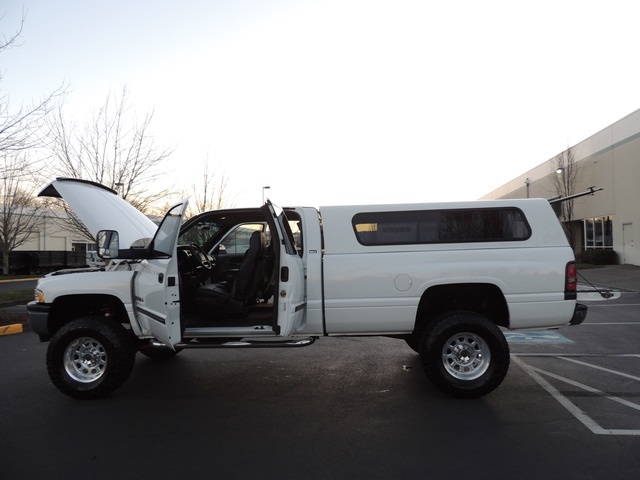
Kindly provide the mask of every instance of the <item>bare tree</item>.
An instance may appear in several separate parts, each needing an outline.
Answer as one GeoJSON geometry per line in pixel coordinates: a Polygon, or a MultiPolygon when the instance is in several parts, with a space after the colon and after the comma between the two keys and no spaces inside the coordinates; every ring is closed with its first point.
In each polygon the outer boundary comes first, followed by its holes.
{"type": "MultiPolygon", "coordinates": [[[[553,164],[555,168],[555,173],[553,174],[555,194],[559,197],[567,197],[576,193],[576,188],[579,170],[575,158],[575,153],[574,149],[570,147],[555,157],[553,164]]],[[[563,202],[559,203],[560,209],[559,213],[561,221],[566,225],[569,239],[571,246],[574,247],[574,235],[571,223],[574,219],[574,200],[568,200],[563,202]]]]}
{"type": "MultiPolygon", "coordinates": [[[[0,40],[0,51],[9,48],[13,46],[17,46],[18,41],[21,36],[25,21],[26,17],[24,10],[23,11],[19,27],[13,34],[5,35],[7,34],[2,34],[2,38],[0,40]]],[[[4,14],[0,16],[0,20],[4,20],[4,14]]]]}
{"type": "MultiPolygon", "coordinates": [[[[47,117],[56,106],[56,100],[61,98],[66,93],[66,87],[62,85],[52,92],[39,100],[29,105],[22,104],[17,108],[12,108],[10,98],[6,95],[0,96],[0,154],[23,151],[41,146],[47,138],[47,117]]],[[[24,12],[20,24],[16,32],[8,36],[2,35],[0,42],[0,53],[10,48],[18,46],[18,41],[21,35],[25,20],[24,12]]],[[[0,71],[0,81],[4,72],[0,71]]]]}
{"type": "Polygon", "coordinates": [[[0,183],[0,226],[0,249],[3,258],[2,273],[6,276],[9,272],[9,261],[11,252],[39,234],[39,227],[42,220],[42,215],[44,204],[36,199],[32,190],[26,187],[30,184],[28,180],[30,163],[26,155],[21,154],[8,155],[2,156],[2,183],[0,183]]]}
{"type": "MultiPolygon", "coordinates": [[[[2,273],[6,275],[9,271],[10,253],[39,234],[39,225],[42,220],[43,202],[35,199],[32,189],[32,169],[35,165],[29,152],[42,146],[48,137],[47,118],[65,93],[66,88],[62,86],[28,106],[23,103],[17,108],[13,108],[7,95],[0,96],[0,232],[0,251],[2,255],[2,273]]],[[[23,11],[19,26],[13,34],[0,36],[0,53],[18,45],[25,22],[25,15],[23,11]]],[[[0,72],[0,81],[5,73],[0,72]]],[[[0,16],[1,21],[5,16],[0,16]]]]}
{"type": "Polygon", "coordinates": [[[233,206],[228,190],[228,178],[224,172],[218,173],[212,172],[208,152],[203,165],[202,175],[200,175],[202,185],[193,185],[193,199],[186,217],[190,217],[198,213],[210,210],[226,208],[233,206]]]}
{"type": "MultiPolygon", "coordinates": [[[[51,125],[52,137],[51,147],[52,161],[50,162],[51,176],[63,176],[94,181],[113,189],[122,197],[141,211],[148,211],[153,205],[167,196],[169,192],[168,188],[158,188],[165,173],[164,165],[172,153],[172,149],[160,147],[156,144],[150,128],[153,117],[153,111],[149,111],[140,120],[130,104],[126,87],[118,94],[109,93],[103,105],[94,111],[91,119],[84,125],[80,125],[68,119],[62,108],[58,109],[51,125]]],[[[92,237],[75,216],[71,215],[72,227],[85,234],[88,239],[92,237]]]]}

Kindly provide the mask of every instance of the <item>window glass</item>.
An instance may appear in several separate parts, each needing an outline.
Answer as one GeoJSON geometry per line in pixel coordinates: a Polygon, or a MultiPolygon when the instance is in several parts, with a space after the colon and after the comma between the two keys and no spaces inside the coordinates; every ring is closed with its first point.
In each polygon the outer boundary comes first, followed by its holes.
{"type": "Polygon", "coordinates": [[[292,210],[287,210],[285,214],[288,220],[289,227],[293,236],[295,247],[301,257],[303,253],[303,240],[302,223],[300,215],[296,212],[292,210]]]}
{"type": "Polygon", "coordinates": [[[585,243],[586,247],[593,247],[594,245],[594,237],[593,220],[591,219],[587,219],[584,221],[585,231],[585,243]]]}
{"type": "Polygon", "coordinates": [[[200,221],[181,234],[178,243],[181,245],[187,245],[193,243],[203,246],[207,245],[210,239],[216,236],[222,228],[219,224],[209,221],[200,221]]]}
{"type": "Polygon", "coordinates": [[[583,219],[584,229],[584,245],[585,249],[600,248],[613,248],[612,223],[612,216],[583,219]]]}
{"type": "Polygon", "coordinates": [[[227,254],[244,254],[249,248],[251,235],[256,231],[265,231],[265,224],[243,224],[236,227],[228,234],[225,237],[219,244],[224,247],[227,254]]]}
{"type": "Polygon", "coordinates": [[[613,247],[612,226],[612,217],[608,216],[603,218],[604,245],[606,247],[613,247]]]}
{"type": "Polygon", "coordinates": [[[173,252],[174,242],[181,222],[182,214],[182,203],[172,208],[165,216],[157,231],[153,241],[153,248],[154,252],[169,256],[171,256],[173,252]]]}
{"type": "Polygon", "coordinates": [[[382,245],[475,242],[527,240],[531,234],[530,228],[522,212],[515,208],[488,208],[482,209],[434,210],[391,212],[383,212],[361,213],[354,216],[353,225],[358,241],[364,245],[382,245]]]}
{"type": "Polygon", "coordinates": [[[603,223],[602,218],[596,218],[594,221],[594,245],[600,248],[604,246],[603,227],[603,223]]]}

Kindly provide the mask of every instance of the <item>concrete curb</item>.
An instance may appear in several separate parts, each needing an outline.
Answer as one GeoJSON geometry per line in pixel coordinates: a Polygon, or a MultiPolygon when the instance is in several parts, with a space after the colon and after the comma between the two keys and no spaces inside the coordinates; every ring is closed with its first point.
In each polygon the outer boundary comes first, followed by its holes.
{"type": "MultiPolygon", "coordinates": [[[[9,324],[0,325],[0,336],[5,335],[9,335],[32,331],[31,330],[28,319],[20,323],[18,318],[18,322],[9,324]]],[[[4,308],[19,305],[25,305],[25,301],[16,301],[12,302],[8,302],[0,304],[0,308],[4,308]]]]}
{"type": "MultiPolygon", "coordinates": [[[[27,322],[4,325],[0,326],[0,336],[6,335],[17,334],[30,331],[29,325],[27,320],[27,322]]],[[[4,279],[0,278],[0,283],[19,282],[25,282],[29,281],[38,280],[39,277],[28,277],[22,278],[4,279]]],[[[9,302],[1,304],[0,308],[23,304],[25,301],[17,301],[13,302],[9,302]]]]}
{"type": "Polygon", "coordinates": [[[5,335],[17,334],[21,333],[25,331],[24,325],[22,324],[10,324],[12,325],[8,325],[0,327],[0,336],[5,335]]]}
{"type": "Polygon", "coordinates": [[[20,282],[24,282],[37,280],[41,277],[29,277],[25,278],[20,278],[4,279],[0,278],[0,283],[5,283],[20,282]]]}

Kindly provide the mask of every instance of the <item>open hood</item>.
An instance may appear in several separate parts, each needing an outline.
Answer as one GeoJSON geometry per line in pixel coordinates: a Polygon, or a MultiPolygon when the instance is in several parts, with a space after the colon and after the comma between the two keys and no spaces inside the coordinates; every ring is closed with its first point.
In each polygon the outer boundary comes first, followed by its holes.
{"type": "Polygon", "coordinates": [[[118,232],[121,248],[130,248],[136,241],[153,238],[158,227],[141,212],[117,195],[115,191],[97,183],[85,180],[64,178],[58,178],[42,189],[38,196],[47,197],[63,198],[71,208],[76,215],[85,225],[94,238],[100,230],[114,230],[118,232]]]}

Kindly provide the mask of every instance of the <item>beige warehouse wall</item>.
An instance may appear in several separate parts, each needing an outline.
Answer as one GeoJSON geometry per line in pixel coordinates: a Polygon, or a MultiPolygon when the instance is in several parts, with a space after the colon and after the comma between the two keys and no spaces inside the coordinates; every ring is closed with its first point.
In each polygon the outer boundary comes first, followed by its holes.
{"type": "MultiPolygon", "coordinates": [[[[640,265],[640,193],[640,110],[637,110],[572,147],[579,171],[575,192],[586,191],[591,185],[604,189],[592,196],[582,197],[574,201],[574,216],[576,220],[613,215],[613,245],[621,262],[640,265]]],[[[511,198],[523,198],[527,196],[527,190],[525,182],[529,180],[528,196],[547,198],[554,197],[555,157],[541,164],[486,195],[482,199],[511,198]]]]}

